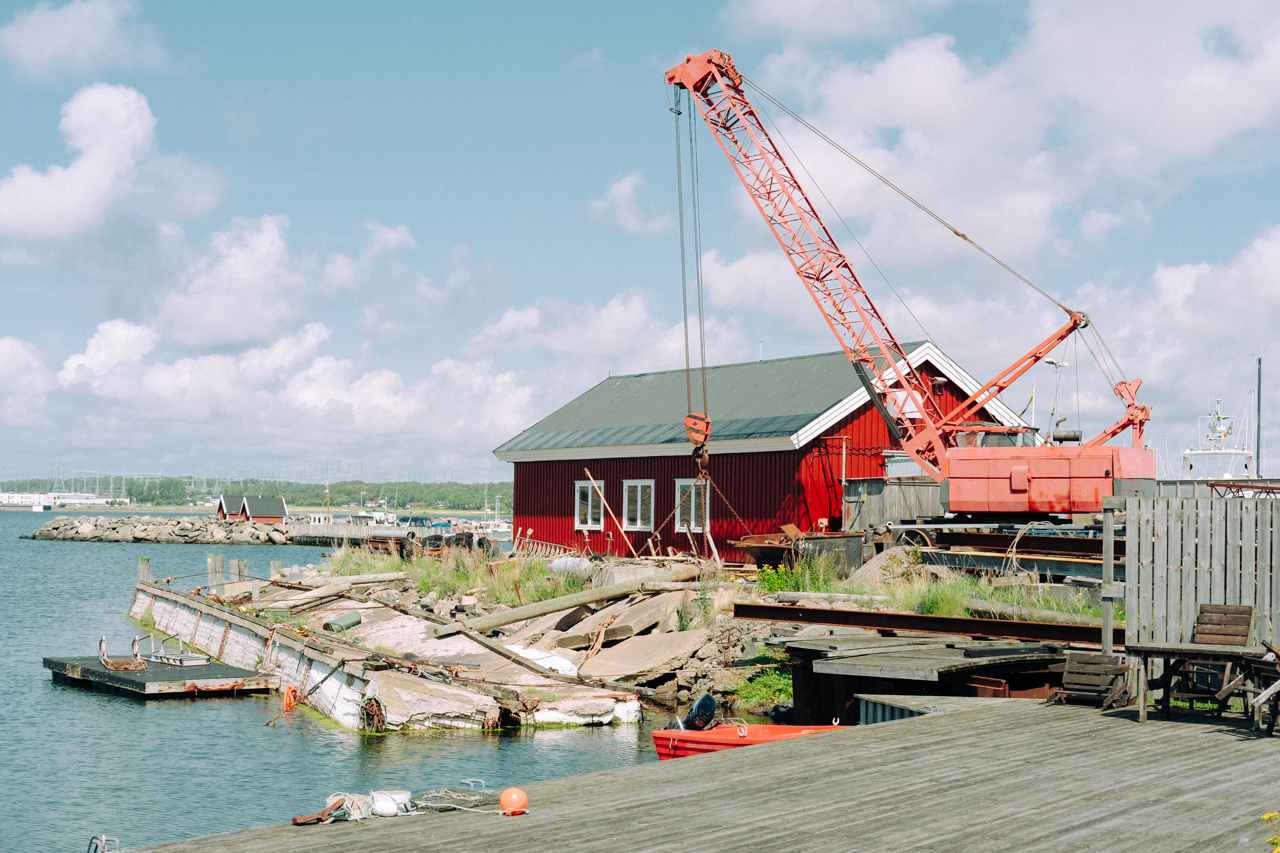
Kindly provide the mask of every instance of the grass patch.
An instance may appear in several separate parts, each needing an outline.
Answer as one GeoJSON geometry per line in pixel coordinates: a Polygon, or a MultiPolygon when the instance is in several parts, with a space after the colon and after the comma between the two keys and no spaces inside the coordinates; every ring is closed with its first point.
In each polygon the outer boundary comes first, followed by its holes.
{"type": "Polygon", "coordinates": [[[736,690],[738,702],[752,708],[762,708],[769,707],[793,700],[793,684],[790,670],[786,666],[762,670],[736,690]]]}
{"type": "Polygon", "coordinates": [[[543,561],[531,559],[493,561],[484,554],[455,551],[442,559],[422,557],[406,562],[395,555],[361,549],[344,549],[334,554],[329,561],[339,575],[352,575],[404,571],[420,595],[433,593],[443,598],[464,593],[476,595],[485,604],[499,603],[512,607],[533,603],[578,592],[586,588],[587,578],[575,573],[554,572],[543,561]]]}
{"type": "Polygon", "coordinates": [[[763,566],[759,568],[757,576],[757,588],[763,593],[774,593],[783,591],[800,592],[838,592],[842,584],[838,575],[836,562],[833,555],[804,556],[794,567],[777,567],[763,566]]]}
{"type": "MultiPolygon", "coordinates": [[[[846,591],[884,596],[890,600],[886,604],[901,611],[943,616],[967,616],[963,601],[967,598],[997,602],[1021,607],[1087,616],[1101,617],[1101,609],[1082,595],[1066,598],[1043,592],[1035,585],[994,586],[987,580],[966,575],[936,580],[926,572],[916,572],[886,581],[877,587],[864,587],[854,584],[848,586],[846,591]]],[[[1118,607],[1115,616],[1118,622],[1123,621],[1123,609],[1118,607]]]]}

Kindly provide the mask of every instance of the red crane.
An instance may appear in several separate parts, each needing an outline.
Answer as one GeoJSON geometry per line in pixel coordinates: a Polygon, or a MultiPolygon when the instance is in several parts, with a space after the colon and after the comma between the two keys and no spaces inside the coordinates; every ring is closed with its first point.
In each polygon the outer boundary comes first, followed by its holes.
{"type": "Polygon", "coordinates": [[[974,423],[973,418],[1004,390],[1075,331],[1089,324],[1085,314],[1068,310],[1068,322],[957,407],[944,412],[928,378],[919,374],[912,366],[744,94],[743,79],[727,54],[713,50],[687,59],[665,73],[667,82],[686,89],[841,345],[895,440],[942,486],[943,507],[954,513],[1060,513],[1100,511],[1103,497],[1155,493],[1156,466],[1153,452],[1142,444],[1142,430],[1151,410],[1134,399],[1142,380],[1116,383],[1113,391],[1127,404],[1123,417],[1099,435],[1078,446],[959,446],[963,435],[1010,432],[1006,426],[974,423]],[[1131,448],[1104,444],[1128,428],[1132,430],[1131,448]]]}

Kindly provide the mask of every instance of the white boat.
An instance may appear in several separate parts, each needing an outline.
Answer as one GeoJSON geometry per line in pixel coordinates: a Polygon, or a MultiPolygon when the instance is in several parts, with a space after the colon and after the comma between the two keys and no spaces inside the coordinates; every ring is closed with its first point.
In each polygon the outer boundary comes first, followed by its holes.
{"type": "Polygon", "coordinates": [[[1234,431],[1234,419],[1220,413],[1221,400],[1217,399],[1212,414],[1199,417],[1199,448],[1184,450],[1181,480],[1224,480],[1255,479],[1257,475],[1253,452],[1245,448],[1238,437],[1232,438],[1234,431]]]}
{"type": "Polygon", "coordinates": [[[478,536],[483,535],[493,542],[512,541],[513,527],[511,523],[502,519],[489,519],[472,522],[470,527],[478,536]]]}

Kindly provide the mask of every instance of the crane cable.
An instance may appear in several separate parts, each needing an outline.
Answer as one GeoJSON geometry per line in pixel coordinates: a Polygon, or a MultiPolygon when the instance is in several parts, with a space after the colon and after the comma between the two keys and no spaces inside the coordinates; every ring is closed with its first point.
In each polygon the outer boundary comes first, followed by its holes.
{"type": "Polygon", "coordinates": [[[764,90],[758,85],[743,75],[743,80],[762,96],[783,111],[790,117],[805,127],[919,209],[1001,267],[1069,314],[1074,312],[1047,292],[969,237],[873,168],[764,90]]]}
{"type": "Polygon", "coordinates": [[[684,335],[685,369],[687,400],[687,413],[692,413],[691,362],[689,337],[687,271],[685,239],[680,117],[681,113],[681,90],[678,86],[675,90],[675,105],[668,108],[674,115],[675,133],[680,255],[684,335]]]}
{"type": "MultiPolygon", "coordinates": [[[[875,169],[852,153],[769,93],[745,75],[741,79],[761,96],[784,112],[795,121],[813,133],[899,195],[1029,287],[1069,314],[1077,314],[1036,284],[944,219],[875,169]]],[[[1114,365],[1121,378],[1127,381],[1125,372],[1098,330],[1090,323],[1102,350],[1114,365]]],[[[1113,375],[1086,340],[1086,347],[1105,376],[1111,379],[1113,375]]]]}
{"type": "Polygon", "coordinates": [[[697,147],[696,122],[691,110],[689,117],[691,191],[695,264],[695,274],[697,297],[702,396],[703,400],[703,415],[710,419],[708,402],[704,306],[704,296],[702,262],[700,219],[700,195],[697,147]]]}
{"type": "Polygon", "coordinates": [[[896,288],[892,284],[857,236],[848,225],[844,218],[826,194],[821,185],[813,176],[794,148],[788,141],[779,124],[768,113],[762,106],[760,111],[772,126],[777,135],[808,178],[849,235],[900,303],[920,328],[928,341],[933,342],[932,336],[896,288]]]}

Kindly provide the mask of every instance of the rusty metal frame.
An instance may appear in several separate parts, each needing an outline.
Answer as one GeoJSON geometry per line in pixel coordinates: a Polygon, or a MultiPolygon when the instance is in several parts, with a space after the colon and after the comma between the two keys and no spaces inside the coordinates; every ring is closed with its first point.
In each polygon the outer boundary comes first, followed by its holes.
{"type": "MultiPolygon", "coordinates": [[[[989,638],[1096,645],[1102,645],[1102,629],[1096,626],[958,617],[948,617],[885,612],[801,607],[737,602],[734,606],[733,617],[740,619],[856,627],[875,630],[906,631],[963,635],[989,638]]],[[[1124,627],[1115,627],[1113,631],[1114,646],[1124,646],[1124,627]]]]}

